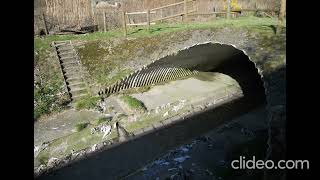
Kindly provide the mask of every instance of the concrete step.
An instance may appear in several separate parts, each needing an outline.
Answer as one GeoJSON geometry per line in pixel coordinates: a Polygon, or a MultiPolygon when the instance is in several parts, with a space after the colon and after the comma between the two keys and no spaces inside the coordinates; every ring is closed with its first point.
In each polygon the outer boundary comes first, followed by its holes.
{"type": "Polygon", "coordinates": [[[77,67],[78,63],[75,59],[74,61],[68,61],[61,63],[62,66],[75,65],[76,65],[77,67]]]}
{"type": "Polygon", "coordinates": [[[75,95],[76,96],[83,94],[87,94],[88,92],[86,88],[80,88],[76,89],[71,89],[70,92],[74,98],[75,95]]]}
{"type": "Polygon", "coordinates": [[[74,89],[85,88],[85,84],[83,82],[80,82],[76,83],[68,84],[68,87],[70,87],[70,89],[74,89]]]}
{"type": "Polygon", "coordinates": [[[78,62],[76,58],[70,58],[66,59],[60,60],[60,63],[75,62],[78,62]]]}
{"type": "Polygon", "coordinates": [[[56,46],[58,51],[69,50],[73,50],[74,49],[72,45],[68,44],[70,45],[56,46]]]}
{"type": "Polygon", "coordinates": [[[76,79],[78,79],[82,80],[82,77],[80,73],[72,73],[74,74],[65,75],[66,80],[68,81],[72,81],[76,79]]]}
{"type": "Polygon", "coordinates": [[[63,65],[62,66],[62,67],[67,68],[75,67],[80,66],[76,63],[67,63],[63,65]]]}
{"type": "Polygon", "coordinates": [[[72,66],[70,67],[63,67],[63,71],[67,73],[75,70],[80,70],[79,66],[72,66]]]}
{"type": "Polygon", "coordinates": [[[66,46],[70,46],[70,42],[68,41],[55,41],[54,44],[55,47],[61,47],[66,46]]]}
{"type": "Polygon", "coordinates": [[[82,82],[82,79],[73,79],[69,80],[66,80],[67,84],[73,84],[82,82]]]}
{"type": "Polygon", "coordinates": [[[70,47],[63,49],[59,49],[57,50],[58,54],[63,53],[75,51],[74,50],[73,48],[68,48],[70,47]]]}
{"type": "Polygon", "coordinates": [[[68,56],[76,53],[72,53],[76,51],[75,50],[71,49],[70,50],[66,50],[58,51],[57,52],[60,57],[68,56]]]}
{"type": "Polygon", "coordinates": [[[73,96],[71,97],[73,101],[79,100],[80,99],[86,96],[88,96],[88,94],[86,93],[78,95],[77,96],[73,96]]]}
{"type": "Polygon", "coordinates": [[[70,51],[58,52],[58,55],[61,57],[73,55],[73,56],[77,54],[76,53],[73,49],[72,51],[70,51]]]}
{"type": "Polygon", "coordinates": [[[66,77],[66,81],[71,82],[75,81],[76,80],[81,80],[82,82],[82,77],[78,75],[73,75],[75,76],[71,76],[67,77],[69,76],[66,77]]]}
{"type": "Polygon", "coordinates": [[[72,71],[73,70],[68,70],[70,71],[64,72],[64,75],[68,77],[71,76],[76,75],[80,75],[81,74],[80,71],[76,70],[72,71]]]}
{"type": "Polygon", "coordinates": [[[75,59],[77,59],[76,56],[72,55],[74,56],[66,56],[60,57],[60,60],[63,61],[73,59],[77,60],[75,59]]]}

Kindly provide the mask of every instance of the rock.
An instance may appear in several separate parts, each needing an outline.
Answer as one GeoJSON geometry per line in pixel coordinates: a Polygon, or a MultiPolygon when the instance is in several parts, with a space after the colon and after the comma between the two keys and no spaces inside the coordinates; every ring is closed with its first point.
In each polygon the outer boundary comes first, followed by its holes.
{"type": "Polygon", "coordinates": [[[184,152],[188,152],[190,150],[188,148],[182,147],[179,149],[184,152]]]}
{"type": "Polygon", "coordinates": [[[159,112],[159,108],[158,106],[155,110],[155,113],[158,114],[159,112]]]}
{"type": "Polygon", "coordinates": [[[178,105],[172,107],[174,108],[171,110],[177,112],[178,111],[184,107],[184,102],[180,102],[178,105]]]}
{"type": "Polygon", "coordinates": [[[95,151],[97,148],[97,144],[95,144],[91,147],[91,151],[95,151]]]}
{"type": "Polygon", "coordinates": [[[110,125],[106,125],[101,127],[101,132],[104,133],[103,138],[103,139],[108,135],[111,133],[111,126],[110,125]]]}
{"type": "Polygon", "coordinates": [[[168,111],[165,113],[164,113],[163,117],[168,116],[168,111]]]}
{"type": "Polygon", "coordinates": [[[34,146],[34,157],[36,157],[40,149],[41,145],[39,146],[34,146]]]}
{"type": "Polygon", "coordinates": [[[99,128],[97,127],[95,127],[91,129],[91,134],[94,134],[99,131],[99,128]]]}
{"type": "Polygon", "coordinates": [[[116,129],[117,128],[116,121],[113,125],[113,129],[116,129]]]}
{"type": "Polygon", "coordinates": [[[162,163],[162,165],[170,165],[170,163],[169,162],[166,162],[162,163]]]}
{"type": "Polygon", "coordinates": [[[40,144],[42,145],[34,146],[34,157],[38,157],[37,156],[40,152],[48,147],[48,142],[43,142],[45,143],[40,144]]]}
{"type": "Polygon", "coordinates": [[[47,167],[54,167],[59,164],[59,160],[60,159],[56,158],[53,157],[49,159],[47,165],[47,167]]]}
{"type": "Polygon", "coordinates": [[[128,122],[135,122],[137,119],[138,118],[134,115],[128,117],[128,122]]]}
{"type": "Polygon", "coordinates": [[[36,173],[39,174],[40,174],[46,170],[46,166],[42,164],[36,169],[36,173]]]}
{"type": "Polygon", "coordinates": [[[154,163],[154,164],[159,165],[165,162],[163,161],[165,160],[156,160],[154,163]]]}
{"type": "Polygon", "coordinates": [[[176,158],[173,159],[173,160],[178,162],[181,163],[185,161],[185,160],[190,158],[190,156],[188,155],[184,156],[183,156],[176,158]]]}
{"type": "Polygon", "coordinates": [[[172,168],[168,169],[168,171],[178,170],[176,169],[178,168],[172,168]]]}

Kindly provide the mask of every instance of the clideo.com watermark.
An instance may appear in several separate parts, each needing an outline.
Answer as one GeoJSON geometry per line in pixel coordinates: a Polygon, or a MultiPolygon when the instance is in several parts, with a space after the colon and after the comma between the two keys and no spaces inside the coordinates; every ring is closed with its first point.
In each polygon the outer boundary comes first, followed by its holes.
{"type": "Polygon", "coordinates": [[[262,161],[264,160],[256,160],[255,156],[254,155],[252,159],[248,159],[247,161],[246,157],[242,156],[239,156],[241,157],[237,160],[233,160],[231,163],[231,167],[234,169],[309,169],[309,161],[307,160],[279,160],[276,164],[274,161],[270,160],[262,161]]]}

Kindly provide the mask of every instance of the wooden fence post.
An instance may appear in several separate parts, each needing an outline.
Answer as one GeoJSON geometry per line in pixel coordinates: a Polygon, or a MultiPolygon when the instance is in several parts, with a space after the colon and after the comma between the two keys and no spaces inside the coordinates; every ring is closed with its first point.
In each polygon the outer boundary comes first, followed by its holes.
{"type": "Polygon", "coordinates": [[[148,30],[150,33],[150,9],[148,9],[147,12],[147,20],[148,30]]]}
{"type": "Polygon", "coordinates": [[[124,28],[125,36],[127,36],[127,27],[126,16],[126,12],[123,11],[123,24],[124,28]]]}
{"type": "Polygon", "coordinates": [[[42,13],[42,18],[44,22],[45,30],[46,35],[50,34],[48,32],[47,24],[45,19],[45,15],[46,14],[42,13]]]}
{"type": "Polygon", "coordinates": [[[184,0],[184,21],[187,21],[187,9],[188,11],[187,6],[187,0],[184,0]]]}
{"type": "Polygon", "coordinates": [[[230,11],[231,7],[230,6],[231,0],[227,0],[227,19],[230,19],[230,11]]]}
{"type": "Polygon", "coordinates": [[[106,32],[106,12],[104,10],[103,15],[103,20],[104,28],[104,32],[106,32]]]}
{"type": "Polygon", "coordinates": [[[281,32],[282,26],[283,28],[283,24],[286,8],[286,0],[281,0],[280,10],[278,20],[276,31],[276,34],[280,34],[281,32]]]}

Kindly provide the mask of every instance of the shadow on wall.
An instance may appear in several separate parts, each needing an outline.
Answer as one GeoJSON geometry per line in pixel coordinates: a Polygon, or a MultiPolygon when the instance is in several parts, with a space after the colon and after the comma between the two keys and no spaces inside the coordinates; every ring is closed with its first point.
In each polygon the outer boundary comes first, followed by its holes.
{"type": "Polygon", "coordinates": [[[256,68],[254,63],[249,60],[248,56],[241,52],[242,53],[237,54],[234,56],[228,59],[215,68],[210,71],[217,72],[219,72],[230,76],[237,81],[242,89],[243,92],[245,97],[253,97],[258,98],[260,99],[255,99],[259,101],[266,99],[265,92],[264,84],[259,73],[258,74],[258,69],[256,68]]]}

